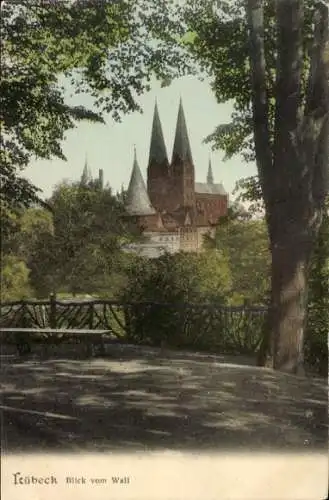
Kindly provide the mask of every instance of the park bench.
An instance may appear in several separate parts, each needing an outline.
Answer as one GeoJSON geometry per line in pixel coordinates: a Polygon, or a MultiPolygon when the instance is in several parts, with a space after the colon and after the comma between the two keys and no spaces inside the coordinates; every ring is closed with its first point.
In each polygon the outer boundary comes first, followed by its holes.
{"type": "Polygon", "coordinates": [[[85,352],[88,357],[93,356],[95,352],[95,344],[99,347],[99,354],[105,354],[105,347],[104,342],[106,338],[106,343],[119,343],[121,339],[115,338],[110,330],[66,329],[36,328],[0,328],[1,345],[4,341],[10,344],[15,344],[19,355],[30,353],[32,344],[42,344],[45,352],[47,352],[47,345],[57,345],[65,343],[69,340],[74,341],[73,343],[77,343],[77,339],[85,348],[85,352]]]}

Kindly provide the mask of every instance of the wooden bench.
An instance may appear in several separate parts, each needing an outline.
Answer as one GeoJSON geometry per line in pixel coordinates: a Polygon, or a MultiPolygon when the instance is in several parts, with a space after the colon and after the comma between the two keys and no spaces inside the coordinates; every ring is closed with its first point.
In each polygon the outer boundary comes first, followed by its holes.
{"type": "Polygon", "coordinates": [[[75,340],[79,338],[86,349],[86,355],[89,357],[95,353],[94,348],[95,344],[99,345],[100,349],[99,352],[101,355],[105,354],[105,348],[104,341],[106,337],[107,343],[117,343],[121,342],[118,338],[114,337],[110,330],[98,330],[76,329],[62,329],[40,328],[0,328],[1,344],[4,337],[13,334],[13,340],[10,344],[16,344],[19,355],[22,355],[31,352],[31,344],[42,343],[42,337],[36,341],[35,337],[40,335],[43,336],[48,334],[43,345],[47,352],[47,345],[58,345],[65,342],[70,338],[75,340]]]}

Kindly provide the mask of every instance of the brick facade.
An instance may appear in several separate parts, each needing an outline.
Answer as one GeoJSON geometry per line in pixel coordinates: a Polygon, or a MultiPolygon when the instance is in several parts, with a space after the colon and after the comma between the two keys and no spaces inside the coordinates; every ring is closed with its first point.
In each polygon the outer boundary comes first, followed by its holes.
{"type": "Polygon", "coordinates": [[[202,247],[203,235],[208,232],[212,232],[220,217],[227,214],[228,204],[228,195],[222,185],[214,183],[210,162],[206,183],[195,182],[195,170],[188,136],[183,107],[181,101],[179,107],[174,144],[171,163],[168,160],[157,105],[155,107],[152,130],[149,159],[147,171],[147,182],[145,186],[135,155],[133,171],[127,195],[128,202],[126,207],[128,216],[134,216],[136,222],[144,234],[149,236],[153,250],[160,234],[177,234],[174,248],[169,237],[171,253],[176,249],[187,251],[201,251],[202,247]]]}

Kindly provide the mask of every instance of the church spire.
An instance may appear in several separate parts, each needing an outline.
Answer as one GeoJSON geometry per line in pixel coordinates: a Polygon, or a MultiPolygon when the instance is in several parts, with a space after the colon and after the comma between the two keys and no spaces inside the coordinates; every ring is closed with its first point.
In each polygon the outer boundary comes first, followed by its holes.
{"type": "Polygon", "coordinates": [[[155,210],[151,205],[147,192],[145,184],[138,164],[136,151],[136,147],[134,147],[134,159],[132,172],[130,181],[127,193],[126,200],[125,204],[127,212],[131,215],[148,215],[155,214],[155,210]]]}
{"type": "Polygon", "coordinates": [[[212,170],[211,159],[209,158],[208,172],[207,175],[207,184],[213,184],[214,182],[213,172],[212,170]]]}
{"type": "Polygon", "coordinates": [[[92,181],[92,178],[91,171],[88,164],[87,153],[85,157],[85,162],[83,170],[80,181],[80,184],[85,186],[86,185],[91,181],[92,181]]]}
{"type": "Polygon", "coordinates": [[[187,161],[193,163],[190,145],[188,135],[185,117],[182,101],[182,98],[180,98],[179,108],[178,113],[177,120],[175,137],[173,150],[172,161],[174,162],[177,157],[182,161],[187,161]]]}
{"type": "Polygon", "coordinates": [[[154,162],[160,165],[164,164],[168,164],[167,154],[162,129],[157,103],[157,100],[155,103],[153,119],[151,138],[149,154],[149,166],[154,162]]]}

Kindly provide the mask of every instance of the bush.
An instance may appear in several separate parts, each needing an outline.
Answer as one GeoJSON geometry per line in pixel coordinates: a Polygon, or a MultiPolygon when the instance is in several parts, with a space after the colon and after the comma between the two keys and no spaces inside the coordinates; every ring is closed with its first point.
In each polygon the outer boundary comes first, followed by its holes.
{"type": "Polygon", "coordinates": [[[237,349],[241,352],[252,352],[259,341],[262,321],[262,317],[255,315],[250,319],[241,310],[232,315],[223,313],[231,283],[227,260],[217,251],[210,251],[202,254],[180,253],[173,255],[168,254],[154,260],[138,259],[128,272],[127,286],[120,298],[127,303],[138,302],[138,304],[127,304],[125,308],[125,319],[129,340],[138,343],[144,343],[158,346],[164,343],[170,347],[189,348],[219,352],[233,352],[237,349]],[[249,322],[252,328],[248,328],[249,322]]]}
{"type": "Polygon", "coordinates": [[[24,262],[14,255],[3,255],[1,261],[1,301],[11,301],[24,299],[31,295],[31,289],[29,285],[29,270],[24,262]]]}

